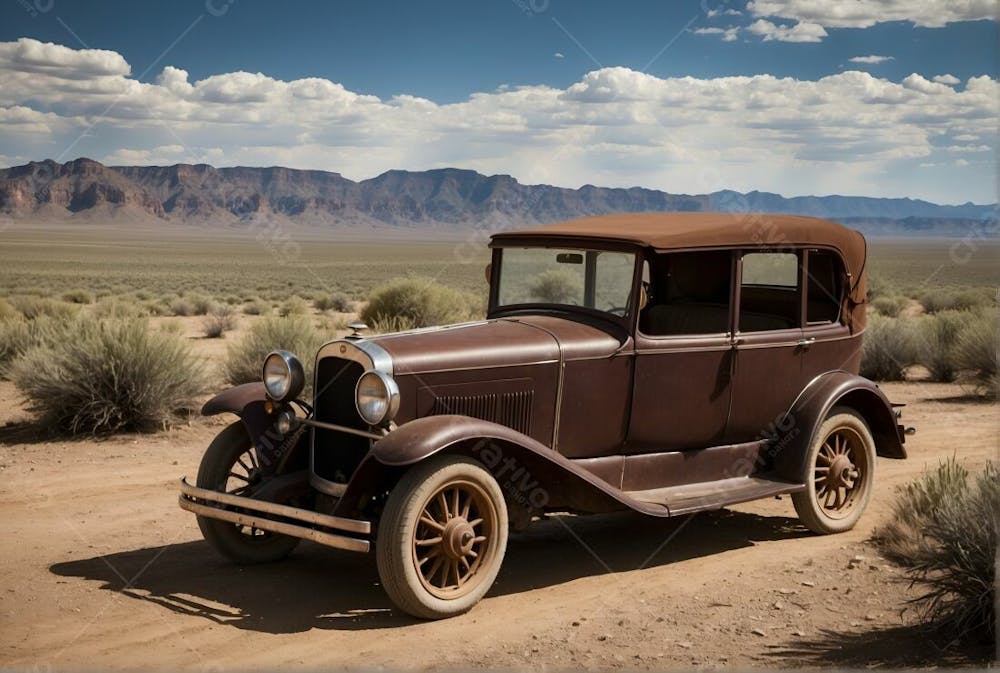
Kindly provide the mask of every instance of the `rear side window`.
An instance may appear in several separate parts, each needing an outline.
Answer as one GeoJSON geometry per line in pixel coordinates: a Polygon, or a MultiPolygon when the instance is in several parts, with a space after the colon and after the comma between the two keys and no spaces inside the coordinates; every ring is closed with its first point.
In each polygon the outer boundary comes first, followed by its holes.
{"type": "Polygon", "coordinates": [[[797,253],[749,252],[743,254],[739,318],[739,329],[742,333],[794,328],[798,327],[801,299],[801,291],[799,285],[799,257],[797,253]]]}
{"type": "Polygon", "coordinates": [[[833,252],[822,250],[809,250],[808,257],[807,325],[819,325],[839,322],[844,294],[844,284],[845,276],[840,259],[833,252]]]}

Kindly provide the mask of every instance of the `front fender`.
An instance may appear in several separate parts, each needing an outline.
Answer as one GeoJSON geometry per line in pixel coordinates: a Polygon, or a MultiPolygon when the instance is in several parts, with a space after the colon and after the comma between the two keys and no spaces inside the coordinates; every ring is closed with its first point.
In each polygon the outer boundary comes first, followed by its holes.
{"type": "Polygon", "coordinates": [[[202,408],[201,413],[206,416],[216,415],[222,413],[233,413],[240,418],[255,448],[260,465],[266,470],[278,470],[287,455],[308,436],[303,426],[286,436],[280,434],[274,427],[274,419],[268,412],[265,388],[263,382],[254,382],[237,386],[224,391],[206,402],[202,408]]]}
{"type": "Polygon", "coordinates": [[[861,376],[838,370],[822,374],[811,381],[776,425],[777,430],[768,449],[773,457],[775,470],[780,477],[793,481],[801,481],[807,469],[806,462],[809,450],[821,425],[835,406],[850,407],[863,417],[872,433],[878,455],[893,458],[906,458],[902,428],[897,423],[892,405],[875,383],[861,376]]]}
{"type": "Polygon", "coordinates": [[[391,489],[406,468],[437,454],[446,453],[468,456],[479,462],[496,478],[508,501],[535,513],[560,508],[589,513],[609,512],[629,508],[656,516],[668,516],[666,508],[634,500],[613,486],[537,441],[506,426],[460,415],[440,415],[416,419],[393,431],[375,443],[352,477],[344,496],[338,504],[338,512],[359,510],[367,496],[391,489]]]}

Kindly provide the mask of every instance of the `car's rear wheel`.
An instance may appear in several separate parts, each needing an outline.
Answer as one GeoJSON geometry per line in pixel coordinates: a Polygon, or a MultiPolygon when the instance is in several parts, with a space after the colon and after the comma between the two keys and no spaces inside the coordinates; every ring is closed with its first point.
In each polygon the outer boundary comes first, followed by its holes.
{"type": "MultiPolygon", "coordinates": [[[[242,422],[235,422],[216,436],[206,451],[200,465],[196,483],[198,487],[237,495],[248,495],[263,477],[250,439],[242,422]]],[[[297,545],[300,539],[251,527],[202,516],[198,516],[197,521],[205,539],[215,550],[228,559],[243,564],[252,564],[276,561],[286,557],[297,545]]]]}
{"type": "Polygon", "coordinates": [[[508,529],[508,516],[502,492],[495,479],[476,461],[461,456],[443,456],[430,459],[407,472],[391,492],[379,524],[377,536],[377,563],[383,586],[395,604],[402,610],[414,616],[427,619],[440,619],[464,613],[473,607],[493,585],[505,554],[508,529]]]}
{"type": "Polygon", "coordinates": [[[805,490],[792,496],[793,504],[802,522],[812,531],[823,534],[838,533],[851,529],[857,523],[870,499],[873,488],[876,458],[875,444],[866,422],[854,410],[844,407],[836,407],[820,427],[811,447],[806,463],[805,490]]]}

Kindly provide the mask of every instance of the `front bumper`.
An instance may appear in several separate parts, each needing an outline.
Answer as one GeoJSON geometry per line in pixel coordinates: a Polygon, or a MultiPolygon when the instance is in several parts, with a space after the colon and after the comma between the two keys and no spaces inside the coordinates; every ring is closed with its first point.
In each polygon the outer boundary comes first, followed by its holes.
{"type": "Polygon", "coordinates": [[[184,477],[180,479],[179,507],[198,515],[271,532],[309,540],[331,547],[359,552],[369,552],[371,540],[340,534],[345,532],[361,536],[371,536],[371,522],[328,515],[266,501],[199,488],[188,483],[184,477]]]}

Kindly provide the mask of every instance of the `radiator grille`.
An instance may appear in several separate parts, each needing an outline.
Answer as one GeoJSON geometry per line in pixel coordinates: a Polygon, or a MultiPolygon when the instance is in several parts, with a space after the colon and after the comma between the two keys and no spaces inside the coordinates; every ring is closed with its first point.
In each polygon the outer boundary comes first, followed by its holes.
{"type": "Polygon", "coordinates": [[[530,434],[533,391],[523,391],[466,396],[462,395],[441,396],[435,397],[430,415],[457,414],[497,423],[511,428],[525,434],[530,434]]]}

